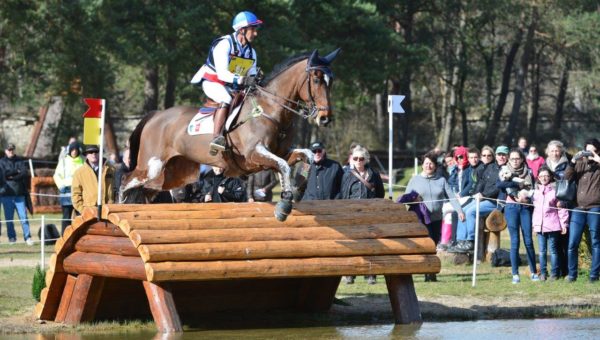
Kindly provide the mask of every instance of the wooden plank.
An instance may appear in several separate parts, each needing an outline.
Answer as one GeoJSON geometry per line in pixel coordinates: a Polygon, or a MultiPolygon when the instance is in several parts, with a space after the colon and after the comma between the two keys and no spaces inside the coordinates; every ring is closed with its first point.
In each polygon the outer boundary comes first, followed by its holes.
{"type": "Polygon", "coordinates": [[[421,323],[422,319],[417,297],[415,292],[413,280],[411,275],[385,275],[386,283],[391,304],[395,319],[395,323],[400,324],[421,323]]]}
{"type": "Polygon", "coordinates": [[[64,322],[73,295],[75,284],[77,280],[77,277],[73,275],[68,275],[67,278],[66,283],[63,290],[62,295],[58,309],[54,321],[57,322],[64,322]]]}
{"type": "MultiPolygon", "coordinates": [[[[226,219],[237,218],[241,216],[250,217],[273,217],[274,212],[272,206],[267,209],[244,204],[240,204],[239,206],[233,209],[192,210],[182,211],[173,210],[166,208],[163,210],[157,209],[126,212],[118,212],[119,219],[136,220],[185,219],[226,219]]],[[[391,212],[401,211],[405,214],[413,214],[406,211],[402,205],[384,205],[367,207],[363,206],[333,208],[327,205],[322,206],[304,210],[294,209],[290,215],[299,216],[339,216],[348,213],[372,216],[384,214],[391,212]]]]}
{"type": "Polygon", "coordinates": [[[141,245],[137,248],[144,262],[181,261],[235,260],[244,259],[327,257],[348,256],[382,255],[419,254],[435,254],[435,244],[428,236],[419,238],[368,239],[352,240],[318,240],[235,242],[193,243],[181,244],[161,244],[141,245]]]}
{"type": "Polygon", "coordinates": [[[397,223],[393,224],[376,224],[341,226],[292,228],[285,227],[275,228],[235,228],[200,230],[131,230],[130,237],[135,245],[146,244],[221,242],[303,240],[328,240],[351,239],[371,239],[401,237],[412,237],[427,236],[427,230],[423,225],[415,223],[397,223]]]}
{"type": "Polygon", "coordinates": [[[329,310],[329,309],[333,303],[341,278],[342,277],[308,278],[302,279],[301,287],[298,298],[298,309],[314,312],[321,312],[329,310]]]}
{"type": "Polygon", "coordinates": [[[116,255],[93,253],[75,252],[65,258],[63,266],[66,272],[74,274],[85,274],[110,277],[131,279],[146,280],[146,275],[143,262],[140,257],[133,257],[116,255]]]}
{"type": "Polygon", "coordinates": [[[126,237],[125,233],[116,225],[113,224],[106,221],[101,221],[90,224],[86,233],[92,235],[110,236],[117,237],[126,237]]]}
{"type": "MultiPolygon", "coordinates": [[[[112,213],[134,212],[163,210],[178,211],[197,211],[238,209],[241,207],[250,207],[261,210],[272,210],[275,204],[270,202],[255,202],[251,203],[215,203],[211,204],[193,203],[165,204],[108,204],[103,207],[103,218],[106,210],[106,216],[112,213]]],[[[403,206],[386,199],[374,199],[352,200],[349,199],[345,200],[335,200],[327,201],[328,210],[336,210],[340,208],[347,210],[348,207],[362,207],[385,206],[403,206]]],[[[308,211],[311,209],[324,207],[323,201],[302,201],[294,205],[296,210],[308,211]]]]}
{"type": "Polygon", "coordinates": [[[84,235],[79,239],[75,245],[76,251],[91,253],[97,253],[118,255],[127,256],[139,256],[139,252],[130,239],[126,237],[118,237],[94,235],[84,235]]]}
{"type": "Polygon", "coordinates": [[[352,275],[412,274],[439,273],[441,266],[439,258],[434,255],[387,255],[383,256],[346,257],[324,258],[282,259],[241,260],[237,261],[209,261],[187,262],[169,262],[149,263],[145,265],[148,281],[155,282],[165,281],[208,280],[214,280],[248,278],[316,277],[352,275]]]}
{"type": "Polygon", "coordinates": [[[41,298],[40,302],[43,306],[39,308],[36,308],[36,315],[38,319],[43,320],[54,320],[57,311],[59,306],[62,295],[63,290],[67,279],[67,274],[62,272],[57,273],[53,273],[51,281],[46,285],[47,292],[41,298]]]}
{"type": "Polygon", "coordinates": [[[146,293],[151,311],[159,332],[164,333],[182,332],[183,330],[179,315],[176,308],[172,293],[168,284],[157,284],[147,281],[143,281],[144,288],[146,293]]]}
{"type": "Polygon", "coordinates": [[[119,226],[127,232],[131,230],[161,230],[165,229],[178,230],[195,230],[212,229],[235,228],[278,228],[287,227],[291,228],[310,227],[366,225],[373,225],[395,223],[416,223],[416,218],[413,213],[405,211],[400,210],[389,213],[374,215],[368,215],[357,213],[347,213],[339,215],[307,216],[300,216],[290,215],[285,222],[280,222],[271,216],[267,217],[239,217],[228,219],[188,219],[184,218],[178,219],[154,220],[139,220],[127,218],[120,219],[119,226]]]}
{"type": "Polygon", "coordinates": [[[105,278],[98,276],[93,276],[85,274],[80,274],[77,277],[69,306],[64,319],[64,323],[74,325],[83,322],[90,321],[94,319],[97,307],[101,297],[105,278]]]}

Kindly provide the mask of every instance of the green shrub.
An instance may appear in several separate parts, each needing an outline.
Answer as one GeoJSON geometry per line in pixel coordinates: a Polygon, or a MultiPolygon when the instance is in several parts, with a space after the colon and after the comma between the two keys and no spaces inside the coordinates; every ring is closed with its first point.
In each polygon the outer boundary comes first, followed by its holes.
{"type": "Polygon", "coordinates": [[[39,302],[42,289],[45,288],[45,271],[42,270],[39,265],[36,268],[33,279],[32,286],[32,294],[35,299],[39,302]]]}

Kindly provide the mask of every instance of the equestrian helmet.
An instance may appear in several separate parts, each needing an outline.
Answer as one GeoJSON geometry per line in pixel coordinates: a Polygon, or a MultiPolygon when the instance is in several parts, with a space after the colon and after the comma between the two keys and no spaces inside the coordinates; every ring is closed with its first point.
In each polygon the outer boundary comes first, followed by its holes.
{"type": "Polygon", "coordinates": [[[252,26],[259,26],[264,22],[259,19],[256,15],[251,12],[247,11],[242,11],[235,16],[232,23],[233,30],[237,32],[240,29],[252,26]]]}

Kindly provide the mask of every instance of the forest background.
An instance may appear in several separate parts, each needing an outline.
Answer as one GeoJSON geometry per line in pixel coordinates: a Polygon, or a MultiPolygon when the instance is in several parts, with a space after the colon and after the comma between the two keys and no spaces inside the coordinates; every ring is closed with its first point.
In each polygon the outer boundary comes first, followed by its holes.
{"type": "Polygon", "coordinates": [[[252,10],[265,22],[254,45],[262,68],[267,73],[287,57],[315,49],[324,54],[340,46],[343,51],[334,64],[335,79],[333,91],[335,121],[331,129],[316,129],[303,122],[299,124],[297,143],[304,146],[316,139],[324,140],[339,158],[353,141],[361,142],[371,149],[384,149],[387,144],[387,94],[406,95],[403,105],[407,114],[394,116],[396,150],[423,151],[437,146],[445,150],[453,145],[514,144],[521,134],[539,146],[556,137],[570,146],[580,145],[585,138],[598,137],[600,112],[600,7],[597,0],[518,1],[470,0],[329,0],[198,1],[168,0],[2,0],[0,6],[0,118],[18,115],[37,115],[38,109],[54,96],[62,96],[65,106],[62,121],[58,124],[53,148],[56,152],[69,135],[81,135],[84,107],[82,97],[107,98],[109,117],[139,117],[150,111],[183,104],[199,106],[203,99],[202,91],[188,82],[203,63],[213,38],[231,33],[231,18],[241,10],[252,10]]]}

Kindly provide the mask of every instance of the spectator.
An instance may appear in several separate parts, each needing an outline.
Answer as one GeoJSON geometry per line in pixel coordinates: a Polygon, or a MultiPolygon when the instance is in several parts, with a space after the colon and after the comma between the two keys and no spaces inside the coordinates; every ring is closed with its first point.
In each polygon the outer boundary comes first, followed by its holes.
{"type": "Polygon", "coordinates": [[[14,210],[16,209],[22,227],[24,240],[30,247],[34,244],[31,238],[29,222],[27,216],[27,210],[32,211],[31,202],[28,190],[28,180],[29,173],[25,161],[20,157],[15,154],[15,144],[8,144],[5,149],[5,157],[0,160],[0,168],[3,176],[4,188],[1,200],[4,210],[4,216],[6,220],[8,238],[10,243],[16,243],[16,233],[14,227],[14,210]]]}
{"type": "MultiPolygon", "coordinates": [[[[557,140],[553,140],[548,143],[546,150],[546,158],[545,163],[554,174],[555,180],[560,180],[564,179],[565,171],[569,163],[569,161],[566,155],[563,143],[557,140]]],[[[567,234],[559,234],[559,255],[560,277],[566,277],[568,274],[568,253],[569,233],[569,229],[567,229],[567,234]]],[[[570,202],[562,201],[557,201],[557,207],[562,208],[571,208],[570,202]]]]}
{"type": "Polygon", "coordinates": [[[113,184],[114,192],[114,196],[117,201],[121,202],[122,198],[120,196],[120,189],[123,178],[127,173],[131,171],[130,168],[130,151],[127,147],[123,152],[122,158],[122,162],[116,165],[115,167],[114,186],[113,184]]]}
{"type": "Polygon", "coordinates": [[[60,202],[62,213],[62,230],[61,234],[64,234],[64,231],[71,221],[71,219],[74,209],[71,197],[71,188],[74,172],[86,162],[81,155],[81,151],[78,142],[72,142],[68,147],[66,156],[62,158],[59,157],[58,163],[53,176],[54,181],[59,190],[60,196],[59,200],[60,202]]]}
{"type": "Polygon", "coordinates": [[[534,145],[529,146],[529,151],[526,157],[527,166],[529,167],[532,172],[533,178],[535,180],[536,180],[538,175],[538,171],[543,164],[545,163],[544,158],[539,155],[537,149],[538,148],[534,145]]]}
{"type": "Polygon", "coordinates": [[[310,166],[305,184],[306,188],[302,200],[321,200],[340,199],[341,181],[344,173],[339,163],[328,158],[324,145],[320,142],[316,142],[311,145],[311,150],[314,154],[314,162],[310,166]]]}
{"type": "Polygon", "coordinates": [[[278,181],[277,177],[272,169],[266,169],[268,170],[263,170],[257,173],[252,174],[248,177],[246,190],[248,199],[248,202],[252,202],[256,201],[261,202],[271,202],[273,198],[273,194],[272,189],[277,185],[278,181]]]}
{"type": "Polygon", "coordinates": [[[204,202],[213,202],[217,203],[232,202],[244,202],[247,200],[246,195],[246,189],[244,183],[238,178],[225,177],[223,174],[224,169],[219,167],[213,166],[211,171],[207,173],[203,180],[204,182],[203,186],[204,202]]]}
{"type": "Polygon", "coordinates": [[[175,201],[179,202],[192,203],[200,203],[204,202],[204,196],[203,192],[204,182],[204,178],[207,173],[213,169],[209,165],[201,164],[199,168],[198,177],[197,181],[193,183],[188,184],[182,188],[174,189],[174,197],[175,201]]]}
{"type": "Polygon", "coordinates": [[[523,154],[526,155],[528,154],[528,142],[526,138],[527,137],[521,136],[518,140],[518,147],[523,154]]]}
{"type": "Polygon", "coordinates": [[[525,246],[531,275],[530,277],[532,281],[539,281],[539,276],[537,275],[535,253],[532,237],[532,208],[527,204],[531,202],[528,196],[522,189],[528,190],[532,189],[533,181],[533,177],[525,162],[526,157],[520,149],[516,148],[510,151],[508,167],[512,175],[511,180],[504,180],[498,179],[497,184],[503,195],[506,194],[506,205],[504,211],[511,242],[510,255],[512,270],[512,283],[516,284],[520,282],[519,272],[518,272],[520,240],[519,229],[523,237],[523,241],[525,246]],[[511,195],[512,189],[519,192],[511,195]],[[518,178],[519,182],[512,180],[512,178],[518,178]]]}
{"type": "Polygon", "coordinates": [[[367,149],[361,145],[357,145],[353,151],[350,163],[350,168],[343,176],[342,180],[341,199],[360,199],[383,198],[385,194],[382,180],[378,172],[369,166],[370,155],[367,149]]]}
{"type": "Polygon", "coordinates": [[[548,276],[547,267],[547,250],[549,244],[551,263],[550,280],[557,280],[560,276],[560,267],[559,256],[560,242],[559,235],[567,233],[569,215],[567,210],[557,208],[556,190],[554,184],[554,176],[548,167],[544,166],[539,170],[537,184],[533,196],[534,208],[532,220],[533,230],[537,235],[539,248],[540,276],[540,281],[545,281],[548,276]]]}
{"type": "MultiPolygon", "coordinates": [[[[428,209],[430,216],[431,223],[426,225],[430,237],[436,245],[439,243],[441,235],[442,213],[443,199],[450,199],[450,203],[458,214],[458,216],[461,221],[465,219],[463,211],[458,200],[454,199],[455,195],[444,177],[440,176],[437,172],[437,165],[435,156],[430,153],[423,156],[422,173],[416,176],[412,177],[407,186],[406,191],[408,193],[414,191],[420,196],[416,200],[424,202],[428,209]]],[[[425,280],[428,281],[437,281],[435,274],[427,274],[425,280]]]]}
{"type": "MultiPolygon", "coordinates": [[[[450,198],[458,200],[461,206],[465,206],[469,201],[472,189],[475,182],[472,176],[473,169],[470,165],[467,147],[459,146],[454,149],[454,161],[457,165],[453,169],[448,178],[448,184],[450,187],[453,194],[450,198]]],[[[453,207],[452,201],[443,204],[442,211],[443,218],[442,229],[442,235],[444,236],[438,246],[439,250],[447,250],[448,244],[452,235],[453,218],[455,211],[453,207]]]]}
{"type": "MultiPolygon", "coordinates": [[[[507,163],[507,157],[509,150],[507,146],[498,146],[495,153],[496,162],[492,162],[486,163],[488,156],[491,152],[484,147],[482,153],[485,166],[479,175],[476,188],[474,192],[480,199],[480,217],[485,217],[495,209],[498,205],[497,200],[499,197],[500,192],[496,185],[500,168],[507,163]]],[[[458,222],[457,233],[457,244],[447,250],[450,252],[472,252],[474,249],[474,243],[476,219],[476,200],[473,200],[463,208],[467,220],[458,222]]]]}
{"type": "MultiPolygon", "coordinates": [[[[370,155],[367,149],[360,145],[356,145],[353,149],[348,170],[344,174],[342,180],[341,199],[360,199],[383,198],[385,193],[380,174],[369,166],[370,155]]],[[[368,275],[366,277],[368,284],[376,284],[376,275],[368,275]]],[[[353,284],[355,277],[351,276],[344,277],[346,284],[353,284]]]]}
{"type": "Polygon", "coordinates": [[[457,164],[454,158],[454,151],[452,150],[450,151],[449,151],[443,155],[443,160],[442,167],[437,167],[437,170],[438,174],[448,179],[450,174],[456,169],[457,165],[457,164]]]}
{"type": "Polygon", "coordinates": [[[73,136],[71,136],[68,141],[67,145],[63,146],[61,146],[61,150],[59,156],[59,160],[63,158],[68,155],[68,147],[73,143],[77,143],[77,138],[73,136]]]}
{"type": "Polygon", "coordinates": [[[584,230],[587,224],[590,233],[592,262],[589,277],[590,282],[598,282],[600,271],[600,155],[600,141],[595,138],[586,141],[584,147],[586,152],[582,151],[578,152],[573,158],[565,172],[565,178],[568,180],[574,180],[577,184],[576,206],[571,215],[569,231],[568,260],[568,274],[567,279],[570,283],[577,279],[578,271],[578,254],[579,246],[584,230]]]}
{"type": "MultiPolygon", "coordinates": [[[[85,207],[93,207],[97,206],[98,185],[99,157],[99,148],[95,145],[87,145],[84,152],[86,160],[83,165],[76,170],[73,176],[71,197],[74,208],[80,214],[85,207]]],[[[101,202],[106,203],[114,203],[114,193],[113,189],[114,181],[114,168],[105,162],[103,162],[102,173],[103,178],[101,196],[101,202]]]]}

